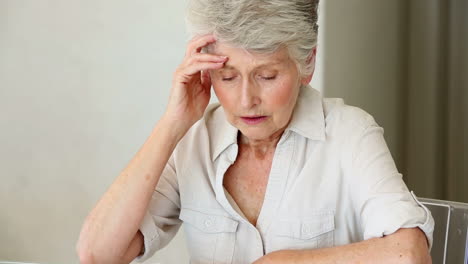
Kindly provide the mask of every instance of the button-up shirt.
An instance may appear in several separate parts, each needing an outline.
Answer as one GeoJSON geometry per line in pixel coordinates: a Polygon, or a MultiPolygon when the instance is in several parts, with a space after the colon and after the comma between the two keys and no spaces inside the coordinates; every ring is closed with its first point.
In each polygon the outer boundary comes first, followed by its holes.
{"type": "Polygon", "coordinates": [[[226,171],[236,160],[238,154],[237,129],[227,121],[223,108],[218,104],[210,105],[201,120],[195,124],[178,144],[161,175],[140,228],[144,238],[145,253],[136,260],[143,261],[170,242],[183,222],[191,263],[251,263],[269,252],[284,249],[312,249],[342,245],[391,234],[401,228],[419,227],[426,235],[431,246],[434,221],[430,213],[407,188],[396,167],[383,136],[383,130],[368,113],[358,108],[347,105],[339,98],[322,98],[319,92],[308,86],[302,87],[289,124],[276,146],[262,207],[255,226],[250,223],[223,186],[223,178],[226,171]]]}

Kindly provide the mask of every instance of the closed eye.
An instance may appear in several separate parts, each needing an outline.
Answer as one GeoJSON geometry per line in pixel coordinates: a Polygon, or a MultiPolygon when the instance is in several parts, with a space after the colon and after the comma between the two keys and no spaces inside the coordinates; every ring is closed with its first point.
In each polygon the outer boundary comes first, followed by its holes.
{"type": "Polygon", "coordinates": [[[275,76],[262,76],[261,78],[265,80],[273,80],[277,77],[275,76]]]}
{"type": "Polygon", "coordinates": [[[224,77],[223,76],[222,81],[231,81],[236,77],[224,77]]]}

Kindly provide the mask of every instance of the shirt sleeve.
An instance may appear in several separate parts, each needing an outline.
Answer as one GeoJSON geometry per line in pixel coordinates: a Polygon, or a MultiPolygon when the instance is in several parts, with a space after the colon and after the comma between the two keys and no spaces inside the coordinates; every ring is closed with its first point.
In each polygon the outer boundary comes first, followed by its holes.
{"type": "Polygon", "coordinates": [[[419,202],[414,194],[409,192],[407,187],[402,179],[402,175],[398,171],[383,136],[384,130],[376,124],[373,118],[369,116],[365,125],[362,129],[360,135],[355,138],[355,143],[351,152],[352,154],[351,160],[353,184],[353,196],[356,207],[360,215],[361,225],[364,239],[376,238],[391,234],[402,228],[411,228],[418,227],[425,233],[429,246],[431,249],[433,240],[434,221],[429,210],[419,202]]]}
{"type": "Polygon", "coordinates": [[[143,262],[154,255],[154,253],[167,245],[176,234],[181,224],[181,220],[179,219],[180,207],[180,200],[179,191],[173,158],[172,155],[161,175],[158,183],[153,194],[145,215],[140,226],[140,230],[144,237],[144,253],[135,259],[138,262],[143,262]]]}

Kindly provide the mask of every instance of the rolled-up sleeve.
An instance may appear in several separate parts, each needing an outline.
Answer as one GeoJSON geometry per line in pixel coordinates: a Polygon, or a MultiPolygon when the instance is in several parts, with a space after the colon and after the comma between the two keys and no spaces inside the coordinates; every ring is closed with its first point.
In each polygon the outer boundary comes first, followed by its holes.
{"type": "Polygon", "coordinates": [[[158,183],[148,207],[147,211],[140,226],[140,230],[144,237],[144,253],[135,259],[138,262],[143,262],[155,254],[154,253],[168,244],[176,234],[181,224],[181,220],[179,219],[180,207],[180,201],[179,190],[176,176],[176,172],[174,167],[173,158],[171,157],[161,175],[158,183]]]}
{"type": "Polygon", "coordinates": [[[360,214],[361,224],[364,239],[374,238],[392,234],[401,228],[411,228],[418,227],[425,233],[430,249],[432,246],[434,225],[434,221],[430,212],[427,208],[418,201],[414,193],[410,193],[397,169],[383,136],[383,129],[376,124],[372,117],[368,117],[367,124],[362,130],[359,137],[357,137],[352,151],[352,172],[354,190],[353,197],[360,214]]]}

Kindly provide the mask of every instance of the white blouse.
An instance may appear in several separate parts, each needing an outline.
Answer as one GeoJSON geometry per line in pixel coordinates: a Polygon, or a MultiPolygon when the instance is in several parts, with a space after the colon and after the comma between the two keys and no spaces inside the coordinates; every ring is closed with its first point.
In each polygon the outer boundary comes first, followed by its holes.
{"type": "Polygon", "coordinates": [[[145,253],[136,259],[141,262],[169,243],[183,222],[191,263],[251,263],[269,252],[284,249],[311,249],[336,246],[391,234],[401,228],[419,227],[426,235],[431,247],[434,221],[429,211],[409,192],[398,171],[383,137],[383,129],[377,125],[371,115],[358,108],[345,105],[342,99],[322,98],[319,92],[309,86],[301,90],[291,121],[276,147],[263,204],[255,227],[249,222],[223,186],[223,174],[235,161],[238,153],[237,136],[238,130],[227,121],[222,107],[218,104],[209,105],[203,118],[193,126],[177,146],[161,176],[140,229],[144,236],[145,253]]]}

